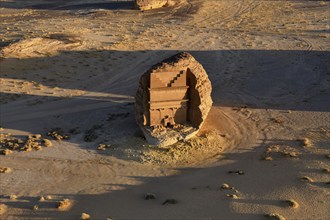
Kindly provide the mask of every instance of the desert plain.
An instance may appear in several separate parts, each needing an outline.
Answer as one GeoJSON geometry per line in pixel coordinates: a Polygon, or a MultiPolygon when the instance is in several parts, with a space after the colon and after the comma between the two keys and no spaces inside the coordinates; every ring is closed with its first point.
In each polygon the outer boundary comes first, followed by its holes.
{"type": "Polygon", "coordinates": [[[0,151],[0,219],[7,219],[165,219],[186,220],[213,219],[229,220],[244,219],[288,219],[303,220],[330,219],[330,22],[330,1],[276,0],[186,0],[170,7],[144,11],[135,10],[131,1],[98,1],[0,0],[0,151]],[[140,76],[153,65],[181,51],[190,52],[204,67],[212,84],[213,106],[201,130],[196,138],[167,147],[152,146],[147,143],[136,124],[134,114],[134,99],[140,76]]]}

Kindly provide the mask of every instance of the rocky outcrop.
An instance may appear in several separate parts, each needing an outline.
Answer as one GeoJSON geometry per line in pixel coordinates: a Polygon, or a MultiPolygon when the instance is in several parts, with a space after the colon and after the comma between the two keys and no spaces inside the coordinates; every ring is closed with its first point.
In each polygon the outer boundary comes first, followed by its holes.
{"type": "Polygon", "coordinates": [[[169,6],[171,6],[175,4],[175,1],[173,0],[135,0],[135,4],[138,9],[143,10],[147,10],[159,8],[169,6]]]}
{"type": "Polygon", "coordinates": [[[154,66],[141,76],[137,93],[136,92],[135,113],[137,123],[143,132],[147,140],[150,144],[163,145],[163,146],[172,144],[182,139],[188,139],[194,136],[202,126],[211,108],[212,104],[211,94],[212,88],[211,83],[206,72],[202,66],[190,53],[183,52],[169,58],[154,66]],[[150,92],[150,75],[155,73],[158,74],[164,74],[177,71],[186,71],[187,75],[187,86],[189,87],[187,96],[189,100],[188,102],[187,117],[187,123],[183,124],[174,129],[166,128],[162,128],[159,133],[153,128],[148,125],[150,125],[148,121],[150,106],[149,98],[150,92]]]}

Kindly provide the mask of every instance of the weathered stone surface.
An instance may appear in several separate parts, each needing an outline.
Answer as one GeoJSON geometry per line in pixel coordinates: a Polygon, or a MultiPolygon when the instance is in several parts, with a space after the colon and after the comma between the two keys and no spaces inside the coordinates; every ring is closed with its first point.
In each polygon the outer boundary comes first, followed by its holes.
{"type": "Polygon", "coordinates": [[[176,3],[175,2],[174,0],[135,0],[136,7],[140,9],[141,10],[147,10],[159,8],[166,6],[170,6],[176,3]]]}
{"type": "Polygon", "coordinates": [[[212,105],[211,93],[212,87],[206,72],[200,63],[189,53],[183,52],[169,58],[154,66],[141,76],[138,90],[136,94],[135,113],[137,123],[143,132],[148,142],[151,144],[164,146],[173,144],[179,140],[183,140],[191,138],[196,134],[203,124],[207,116],[212,105]],[[156,109],[159,113],[160,121],[153,120],[153,113],[156,109]],[[158,82],[161,86],[154,88],[154,85],[150,86],[155,81],[152,81],[155,74],[158,82]],[[183,87],[181,75],[187,78],[183,87]],[[186,88],[186,95],[182,94],[182,88],[186,88]],[[156,94],[151,93],[156,90],[156,94]],[[181,111],[186,111],[183,115],[181,111]],[[186,120],[181,120],[183,116],[186,120]],[[151,95],[157,98],[151,98],[151,95]],[[179,73],[174,77],[175,73],[179,73]]]}

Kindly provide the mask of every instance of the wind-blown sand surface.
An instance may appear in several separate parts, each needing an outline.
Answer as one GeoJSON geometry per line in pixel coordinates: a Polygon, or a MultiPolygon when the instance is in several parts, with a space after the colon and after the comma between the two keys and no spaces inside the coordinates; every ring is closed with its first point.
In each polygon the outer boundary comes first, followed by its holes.
{"type": "Polygon", "coordinates": [[[330,121],[330,63],[329,18],[330,2],[322,1],[191,0],[174,7],[142,12],[130,9],[129,2],[118,6],[108,1],[47,1],[37,0],[23,1],[0,1],[1,77],[0,85],[1,149],[4,155],[0,155],[0,219],[78,219],[85,213],[95,219],[254,219],[329,219],[330,121]],[[198,138],[167,148],[152,147],[146,143],[134,120],[134,97],[140,76],[152,65],[180,51],[190,52],[206,69],[213,87],[212,97],[214,104],[198,138]]]}

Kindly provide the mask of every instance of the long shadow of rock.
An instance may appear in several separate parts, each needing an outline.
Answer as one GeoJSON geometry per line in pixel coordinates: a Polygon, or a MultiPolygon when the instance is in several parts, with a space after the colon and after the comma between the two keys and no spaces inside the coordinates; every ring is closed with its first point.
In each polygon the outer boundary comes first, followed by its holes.
{"type": "MultiPolygon", "coordinates": [[[[330,80],[328,61],[330,53],[326,51],[283,51],[241,50],[225,51],[190,51],[204,67],[208,73],[213,86],[213,101],[216,106],[239,107],[262,109],[274,109],[304,111],[330,111],[330,105],[328,101],[329,91],[328,84],[330,80]]],[[[175,51],[76,51],[70,52],[64,51],[55,56],[21,59],[10,58],[1,60],[2,78],[30,81],[52,88],[80,90],[110,94],[109,98],[133,98],[137,87],[137,82],[142,73],[146,71],[150,66],[177,52],[175,51]]],[[[93,99],[93,93],[82,96],[72,96],[72,98],[87,99],[93,99]]],[[[95,94],[95,98],[102,100],[102,94],[95,94]]],[[[106,95],[103,101],[110,101],[106,95]]],[[[47,93],[43,96],[52,96],[47,93]]]]}

